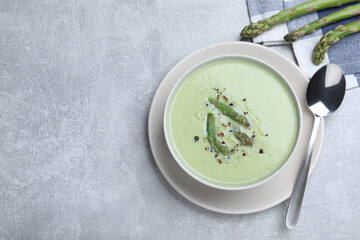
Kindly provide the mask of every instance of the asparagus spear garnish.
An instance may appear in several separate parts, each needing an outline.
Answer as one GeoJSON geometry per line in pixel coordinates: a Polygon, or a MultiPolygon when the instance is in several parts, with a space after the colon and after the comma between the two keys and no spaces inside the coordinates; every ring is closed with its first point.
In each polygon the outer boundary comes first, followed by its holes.
{"type": "Polygon", "coordinates": [[[212,104],[225,115],[229,117],[235,121],[246,126],[250,126],[250,125],[246,117],[238,113],[230,107],[214,99],[209,97],[208,100],[211,104],[212,104]]]}
{"type": "Polygon", "coordinates": [[[255,23],[250,24],[243,29],[240,35],[244,38],[252,38],[259,35],[259,34],[272,28],[276,25],[282,23],[287,22],[292,19],[320,10],[333,7],[337,7],[345,4],[358,1],[359,0],[312,0],[303,3],[299,5],[293,7],[289,9],[283,10],[276,14],[266,19],[261,20],[255,23]]]}
{"type": "Polygon", "coordinates": [[[317,20],[300,28],[293,31],[285,36],[284,39],[291,42],[298,40],[301,37],[308,34],[315,32],[315,30],[330,24],[344,19],[353,17],[354,16],[360,15],[360,4],[355,4],[357,5],[350,6],[336,12],[332,13],[317,20]]]}
{"type": "Polygon", "coordinates": [[[245,146],[252,146],[253,144],[253,139],[251,138],[246,134],[237,130],[235,130],[234,133],[235,137],[240,140],[240,143],[245,146]]]}
{"type": "Polygon", "coordinates": [[[358,32],[360,31],[360,20],[358,20],[345,25],[340,25],[335,28],[335,29],[328,32],[323,36],[315,47],[313,51],[312,59],[314,63],[314,64],[319,65],[323,60],[327,51],[332,44],[334,44],[347,35],[358,32]]]}
{"type": "Polygon", "coordinates": [[[207,118],[207,126],[206,131],[207,129],[207,137],[210,144],[213,149],[217,152],[219,152],[223,154],[223,155],[227,155],[231,152],[228,147],[224,146],[218,141],[216,137],[215,124],[215,118],[214,114],[210,113],[208,113],[207,118]]]}

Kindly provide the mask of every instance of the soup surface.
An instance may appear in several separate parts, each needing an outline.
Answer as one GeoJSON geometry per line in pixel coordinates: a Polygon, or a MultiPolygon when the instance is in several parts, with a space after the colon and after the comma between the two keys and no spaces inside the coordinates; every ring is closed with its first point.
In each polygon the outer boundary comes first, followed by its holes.
{"type": "Polygon", "coordinates": [[[250,60],[238,59],[227,59],[210,63],[198,69],[186,76],[171,99],[168,115],[168,129],[170,141],[179,160],[183,162],[189,170],[199,177],[216,184],[227,186],[242,186],[258,182],[269,176],[282,166],[292,152],[297,138],[299,119],[294,99],[283,80],[275,73],[266,67],[250,60]],[[215,150],[208,140],[207,125],[207,119],[209,112],[215,115],[215,136],[221,144],[231,150],[231,154],[223,154],[215,150]],[[251,126],[246,126],[237,122],[225,115],[209,101],[209,97],[217,100],[247,118],[251,126]],[[233,133],[238,130],[246,134],[253,142],[252,146],[243,146],[233,133]]]}

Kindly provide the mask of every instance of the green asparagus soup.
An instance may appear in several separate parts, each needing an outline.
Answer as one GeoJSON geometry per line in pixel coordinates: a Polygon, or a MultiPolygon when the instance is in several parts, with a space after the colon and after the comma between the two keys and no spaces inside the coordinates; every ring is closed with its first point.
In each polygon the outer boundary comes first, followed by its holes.
{"type": "Polygon", "coordinates": [[[295,102],[287,86],[278,75],[266,67],[254,61],[236,58],[214,61],[188,74],[178,87],[172,98],[168,109],[167,124],[170,142],[178,159],[185,165],[187,169],[199,177],[209,182],[225,186],[242,186],[259,182],[272,174],[282,166],[291,153],[297,140],[299,119],[298,113],[295,102]]]}

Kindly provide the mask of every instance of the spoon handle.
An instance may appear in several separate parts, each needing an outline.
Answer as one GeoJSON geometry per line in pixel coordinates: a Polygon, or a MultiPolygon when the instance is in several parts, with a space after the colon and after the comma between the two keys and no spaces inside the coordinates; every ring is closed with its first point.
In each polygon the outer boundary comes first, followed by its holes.
{"type": "Polygon", "coordinates": [[[317,134],[321,118],[321,117],[315,115],[315,120],[310,140],[301,168],[297,177],[293,191],[290,200],[287,212],[286,219],[286,226],[290,229],[294,228],[298,220],[300,212],[304,194],[308,176],[313,148],[314,143],[316,139],[317,134]]]}

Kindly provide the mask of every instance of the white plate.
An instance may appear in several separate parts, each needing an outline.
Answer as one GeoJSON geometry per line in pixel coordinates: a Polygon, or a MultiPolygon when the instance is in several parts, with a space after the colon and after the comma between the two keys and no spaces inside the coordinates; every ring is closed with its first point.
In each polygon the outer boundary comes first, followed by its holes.
{"type": "MultiPolygon", "coordinates": [[[[160,170],[169,183],[183,196],[194,203],[205,208],[218,212],[234,214],[242,214],[255,212],[267,209],[280,203],[290,196],[293,186],[309,141],[314,119],[311,112],[306,106],[305,97],[308,80],[297,66],[278,53],[266,47],[252,43],[242,42],[229,42],[210,46],[202,49],[190,55],[178,63],[165,77],[161,83],[155,95],[150,109],[148,125],[149,139],[152,152],[155,160],[160,170]],[[177,163],[173,158],[166,144],[163,129],[163,118],[166,100],[172,88],[180,77],[186,72],[194,66],[208,59],[224,55],[230,55],[232,54],[243,55],[259,59],[270,65],[282,74],[288,80],[299,100],[302,110],[302,122],[303,126],[299,138],[299,144],[292,157],[281,172],[264,184],[247,190],[230,191],[226,190],[215,189],[198,182],[186,173],[177,163]]],[[[324,127],[324,121],[322,120],[320,126],[318,136],[314,146],[313,156],[310,171],[311,173],[318,159],[323,141],[324,127]]]]}

